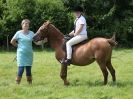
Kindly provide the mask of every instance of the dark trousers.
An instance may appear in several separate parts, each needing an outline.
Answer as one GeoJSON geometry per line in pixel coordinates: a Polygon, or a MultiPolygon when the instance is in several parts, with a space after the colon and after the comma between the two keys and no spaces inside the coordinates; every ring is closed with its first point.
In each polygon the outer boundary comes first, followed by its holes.
{"type": "Polygon", "coordinates": [[[20,66],[22,67],[18,67],[18,72],[17,76],[22,77],[24,70],[25,68],[26,70],[26,76],[32,76],[31,72],[31,68],[33,67],[30,66],[20,66]]]}

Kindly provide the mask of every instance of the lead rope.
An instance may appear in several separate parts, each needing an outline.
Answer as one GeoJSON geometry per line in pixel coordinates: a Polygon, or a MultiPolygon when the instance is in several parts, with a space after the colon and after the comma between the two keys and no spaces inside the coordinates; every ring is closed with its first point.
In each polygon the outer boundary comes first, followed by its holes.
{"type": "Polygon", "coordinates": [[[13,59],[13,63],[14,62],[17,60],[17,56],[16,55],[13,59]]]}

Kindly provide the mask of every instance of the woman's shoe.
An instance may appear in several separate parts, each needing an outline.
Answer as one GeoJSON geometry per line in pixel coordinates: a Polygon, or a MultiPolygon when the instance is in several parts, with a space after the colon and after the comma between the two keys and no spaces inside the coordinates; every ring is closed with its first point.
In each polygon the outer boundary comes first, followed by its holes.
{"type": "Polygon", "coordinates": [[[18,76],[16,78],[16,84],[20,84],[21,80],[22,77],[18,76]]]}
{"type": "Polygon", "coordinates": [[[32,84],[32,76],[27,76],[27,82],[30,84],[32,84]]]}

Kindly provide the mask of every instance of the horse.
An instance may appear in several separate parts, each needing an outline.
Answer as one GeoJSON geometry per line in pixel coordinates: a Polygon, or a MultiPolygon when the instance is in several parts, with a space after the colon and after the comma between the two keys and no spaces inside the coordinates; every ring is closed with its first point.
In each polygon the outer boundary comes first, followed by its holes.
{"type": "MultiPolygon", "coordinates": [[[[116,45],[115,36],[114,34],[112,37],[113,38],[108,39],[100,37],[94,38],[87,42],[83,44],[78,44],[74,46],[73,45],[72,63],[74,65],[81,66],[85,66],[90,64],[94,62],[95,61],[97,62],[102,72],[104,79],[104,83],[102,84],[106,85],[108,81],[108,69],[111,74],[113,82],[115,82],[116,81],[115,70],[112,65],[111,60],[112,51],[113,47],[114,46],[116,45]]],[[[55,52],[55,56],[58,61],[59,63],[60,61],[61,67],[60,76],[63,81],[64,81],[64,85],[68,85],[70,84],[68,80],[67,79],[67,70],[68,66],[65,66],[67,65],[61,63],[62,59],[64,59],[65,56],[66,58],[66,53],[63,49],[62,47],[64,44],[64,37],[63,33],[61,33],[59,29],[56,28],[53,24],[48,21],[46,22],[44,22],[42,26],[38,29],[33,38],[33,41],[36,42],[40,41],[47,38],[50,45],[54,50],[55,52]]]]}

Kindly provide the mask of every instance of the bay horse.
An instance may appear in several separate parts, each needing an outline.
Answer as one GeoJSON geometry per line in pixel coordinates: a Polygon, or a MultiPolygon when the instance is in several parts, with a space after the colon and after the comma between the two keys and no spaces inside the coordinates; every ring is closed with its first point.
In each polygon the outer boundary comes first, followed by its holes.
{"type": "MultiPolygon", "coordinates": [[[[108,81],[108,73],[107,69],[108,69],[112,76],[113,83],[114,82],[116,81],[115,70],[112,65],[111,61],[112,49],[116,44],[115,39],[115,35],[113,35],[111,39],[101,38],[102,37],[92,39],[89,41],[83,44],[78,44],[73,47],[72,64],[74,65],[81,66],[85,66],[94,62],[95,61],[97,62],[103,74],[104,80],[104,85],[106,85],[108,81]]],[[[69,85],[69,81],[67,79],[67,69],[68,67],[64,64],[61,63],[61,60],[65,57],[66,57],[66,53],[63,49],[62,47],[64,43],[64,35],[52,24],[48,21],[46,22],[44,22],[44,23],[38,30],[35,34],[34,38],[33,36],[33,41],[36,42],[40,41],[46,38],[48,39],[48,41],[53,49],[55,50],[55,56],[59,63],[60,61],[61,65],[61,69],[60,74],[61,79],[64,81],[64,85],[69,85]]]]}

